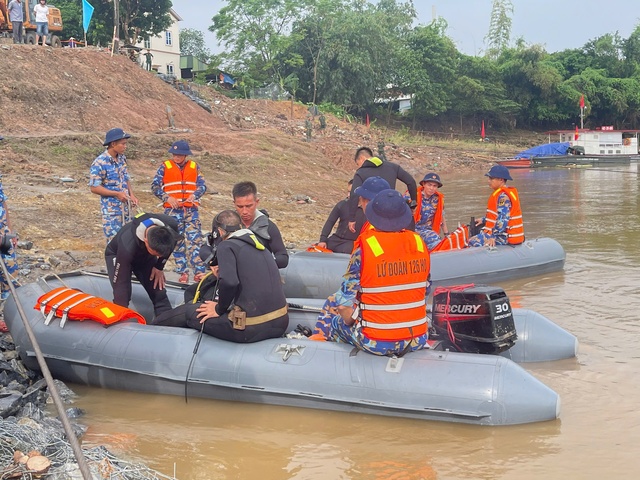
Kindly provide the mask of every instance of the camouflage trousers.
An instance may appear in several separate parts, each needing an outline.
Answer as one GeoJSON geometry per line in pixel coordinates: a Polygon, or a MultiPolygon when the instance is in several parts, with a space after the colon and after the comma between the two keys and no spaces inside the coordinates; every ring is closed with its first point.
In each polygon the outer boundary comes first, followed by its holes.
{"type": "Polygon", "coordinates": [[[132,220],[128,207],[124,205],[120,208],[116,208],[102,209],[102,222],[103,230],[107,244],[113,238],[122,227],[126,223],[132,220]]]}
{"type": "MultiPolygon", "coordinates": [[[[15,250],[12,248],[8,254],[2,254],[2,257],[9,273],[13,277],[15,273],[18,269],[18,263],[17,265],[15,250]]],[[[9,284],[7,280],[4,275],[4,271],[0,270],[0,299],[3,300],[7,298],[10,293],[10,289],[9,284]]],[[[18,285],[17,281],[13,278],[10,280],[16,288],[18,285]]]]}
{"type": "Polygon", "coordinates": [[[405,351],[413,351],[425,348],[427,344],[428,336],[427,334],[416,337],[410,340],[396,341],[392,342],[372,340],[365,336],[362,330],[361,322],[357,322],[352,325],[346,325],[344,321],[340,315],[332,313],[337,306],[334,295],[330,295],[322,308],[323,312],[319,315],[314,332],[323,334],[326,340],[330,341],[346,343],[350,344],[361,350],[377,355],[391,355],[400,353],[405,351]]]}
{"type": "MultiPolygon", "coordinates": [[[[489,238],[491,238],[491,235],[483,231],[474,236],[469,239],[468,244],[469,247],[477,247],[484,246],[489,238]]],[[[499,235],[496,239],[495,245],[504,245],[508,244],[506,235],[499,235]]]]}
{"type": "Polygon", "coordinates": [[[421,228],[418,226],[416,226],[416,233],[418,233],[423,240],[429,251],[433,250],[436,246],[440,243],[441,239],[438,233],[431,229],[427,228],[421,228]]]}
{"type": "Polygon", "coordinates": [[[199,256],[199,252],[202,241],[201,223],[198,208],[189,207],[176,209],[166,208],[164,213],[175,218],[179,226],[179,233],[185,238],[177,244],[173,253],[176,264],[176,272],[181,274],[185,272],[189,272],[189,263],[193,269],[194,274],[205,273],[205,266],[199,256]]]}

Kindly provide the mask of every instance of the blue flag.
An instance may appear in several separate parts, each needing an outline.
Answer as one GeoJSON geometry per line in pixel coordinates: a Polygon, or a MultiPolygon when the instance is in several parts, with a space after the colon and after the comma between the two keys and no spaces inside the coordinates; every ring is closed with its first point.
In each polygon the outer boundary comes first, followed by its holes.
{"type": "Polygon", "coordinates": [[[94,7],[86,0],[82,0],[83,10],[83,27],[85,34],[88,30],[89,26],[92,16],[94,9],[94,7]]]}

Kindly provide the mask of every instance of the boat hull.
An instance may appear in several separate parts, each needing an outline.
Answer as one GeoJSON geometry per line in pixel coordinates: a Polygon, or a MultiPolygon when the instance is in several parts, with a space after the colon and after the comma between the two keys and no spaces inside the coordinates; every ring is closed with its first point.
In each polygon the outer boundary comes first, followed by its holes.
{"type": "MultiPolygon", "coordinates": [[[[515,246],[506,245],[493,248],[471,248],[441,252],[431,254],[431,280],[433,286],[444,286],[469,283],[488,284],[563,270],[565,260],[565,251],[558,242],[550,238],[540,238],[515,246]]],[[[289,265],[281,271],[284,282],[284,289],[286,297],[309,298],[326,298],[337,290],[348,265],[349,255],[334,253],[297,252],[290,255],[289,265]]]]}
{"type": "MultiPolygon", "coordinates": [[[[45,326],[43,315],[33,308],[38,297],[47,290],[62,285],[58,279],[26,284],[17,290],[17,299],[9,298],[5,307],[5,319],[21,357],[29,368],[38,368],[34,355],[34,349],[18,311],[16,299],[22,307],[40,348],[54,377],[67,381],[100,387],[162,394],[185,395],[206,398],[332,410],[483,425],[507,425],[552,420],[559,416],[560,400],[557,394],[512,361],[504,357],[429,350],[413,352],[400,359],[381,357],[360,352],[345,344],[285,338],[273,339],[251,344],[235,344],[204,335],[194,359],[192,354],[200,332],[189,329],[143,325],[131,322],[118,323],[108,327],[89,321],[68,321],[62,329],[58,318],[45,326]]],[[[65,284],[102,297],[110,298],[109,279],[100,275],[77,274],[62,277],[65,284]]],[[[136,283],[133,287],[132,307],[149,317],[151,306],[142,287],[136,283]]],[[[181,288],[169,286],[171,302],[177,303],[183,294],[181,288]]]]}

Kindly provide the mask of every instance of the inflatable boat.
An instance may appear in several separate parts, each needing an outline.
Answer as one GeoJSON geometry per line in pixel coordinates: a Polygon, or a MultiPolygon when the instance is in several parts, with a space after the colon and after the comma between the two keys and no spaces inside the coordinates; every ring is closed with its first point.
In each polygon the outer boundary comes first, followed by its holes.
{"type": "MultiPolygon", "coordinates": [[[[516,246],[506,245],[489,248],[468,248],[461,250],[444,251],[431,254],[431,279],[434,286],[451,285],[469,283],[489,284],[562,270],[565,262],[565,253],[563,247],[556,241],[550,238],[537,238],[516,246]]],[[[288,266],[280,271],[284,281],[285,296],[291,297],[324,299],[337,290],[348,265],[349,254],[309,252],[301,251],[291,254],[288,266]]]]}
{"type": "MultiPolygon", "coordinates": [[[[512,360],[500,355],[487,355],[430,349],[409,353],[401,358],[376,356],[359,351],[346,344],[310,340],[306,338],[278,338],[250,344],[236,344],[203,335],[197,349],[199,332],[191,329],[145,325],[134,321],[125,321],[106,326],[90,320],[80,321],[54,317],[47,321],[39,309],[34,308],[40,297],[55,288],[65,286],[108,299],[112,296],[109,279],[101,274],[75,272],[56,277],[45,277],[17,289],[17,298],[9,297],[4,307],[4,317],[22,361],[31,369],[39,369],[21,314],[22,310],[54,377],[69,382],[114,389],[351,412],[482,425],[506,425],[555,420],[560,412],[560,397],[512,360]]],[[[577,342],[574,337],[545,319],[538,327],[532,327],[543,318],[524,311],[515,315],[520,329],[512,357],[519,361],[561,358],[576,355],[577,342]],[[558,344],[561,336],[566,344],[550,355],[549,344],[558,344]],[[543,352],[539,357],[530,353],[537,349],[543,352]]],[[[306,305],[308,299],[296,299],[300,304],[291,302],[290,327],[315,322],[318,303],[306,305]]],[[[134,281],[131,308],[148,319],[153,315],[151,305],[142,286],[134,281]]],[[[173,305],[181,303],[184,290],[177,285],[168,285],[167,289],[173,305]]]]}

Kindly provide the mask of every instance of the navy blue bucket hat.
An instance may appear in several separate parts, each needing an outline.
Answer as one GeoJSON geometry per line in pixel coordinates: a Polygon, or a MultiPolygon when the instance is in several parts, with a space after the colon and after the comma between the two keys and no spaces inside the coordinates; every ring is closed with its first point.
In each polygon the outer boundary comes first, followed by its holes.
{"type": "Polygon", "coordinates": [[[354,192],[355,195],[371,200],[377,195],[380,191],[390,189],[390,186],[388,182],[379,176],[371,177],[365,179],[362,185],[356,188],[354,192]]]}
{"type": "Polygon", "coordinates": [[[438,174],[432,172],[428,172],[425,176],[421,182],[420,180],[420,185],[422,185],[427,182],[433,182],[437,184],[439,188],[443,186],[443,185],[438,174]]]}
{"type": "Polygon", "coordinates": [[[119,128],[113,128],[106,133],[105,140],[102,146],[107,146],[111,143],[123,139],[127,139],[131,137],[131,135],[126,133],[123,129],[119,128]]]}
{"type": "Polygon", "coordinates": [[[181,155],[192,155],[192,153],[187,142],[184,140],[179,140],[174,142],[168,152],[172,154],[181,155]]]}
{"type": "Polygon", "coordinates": [[[512,180],[512,178],[507,167],[502,165],[495,165],[484,175],[491,178],[497,178],[507,180],[512,180]]]}
{"type": "Polygon", "coordinates": [[[377,194],[373,200],[369,202],[365,210],[365,214],[368,221],[377,229],[381,231],[394,232],[400,231],[408,227],[412,218],[412,212],[403,196],[398,191],[391,189],[386,189],[377,194]]]}

